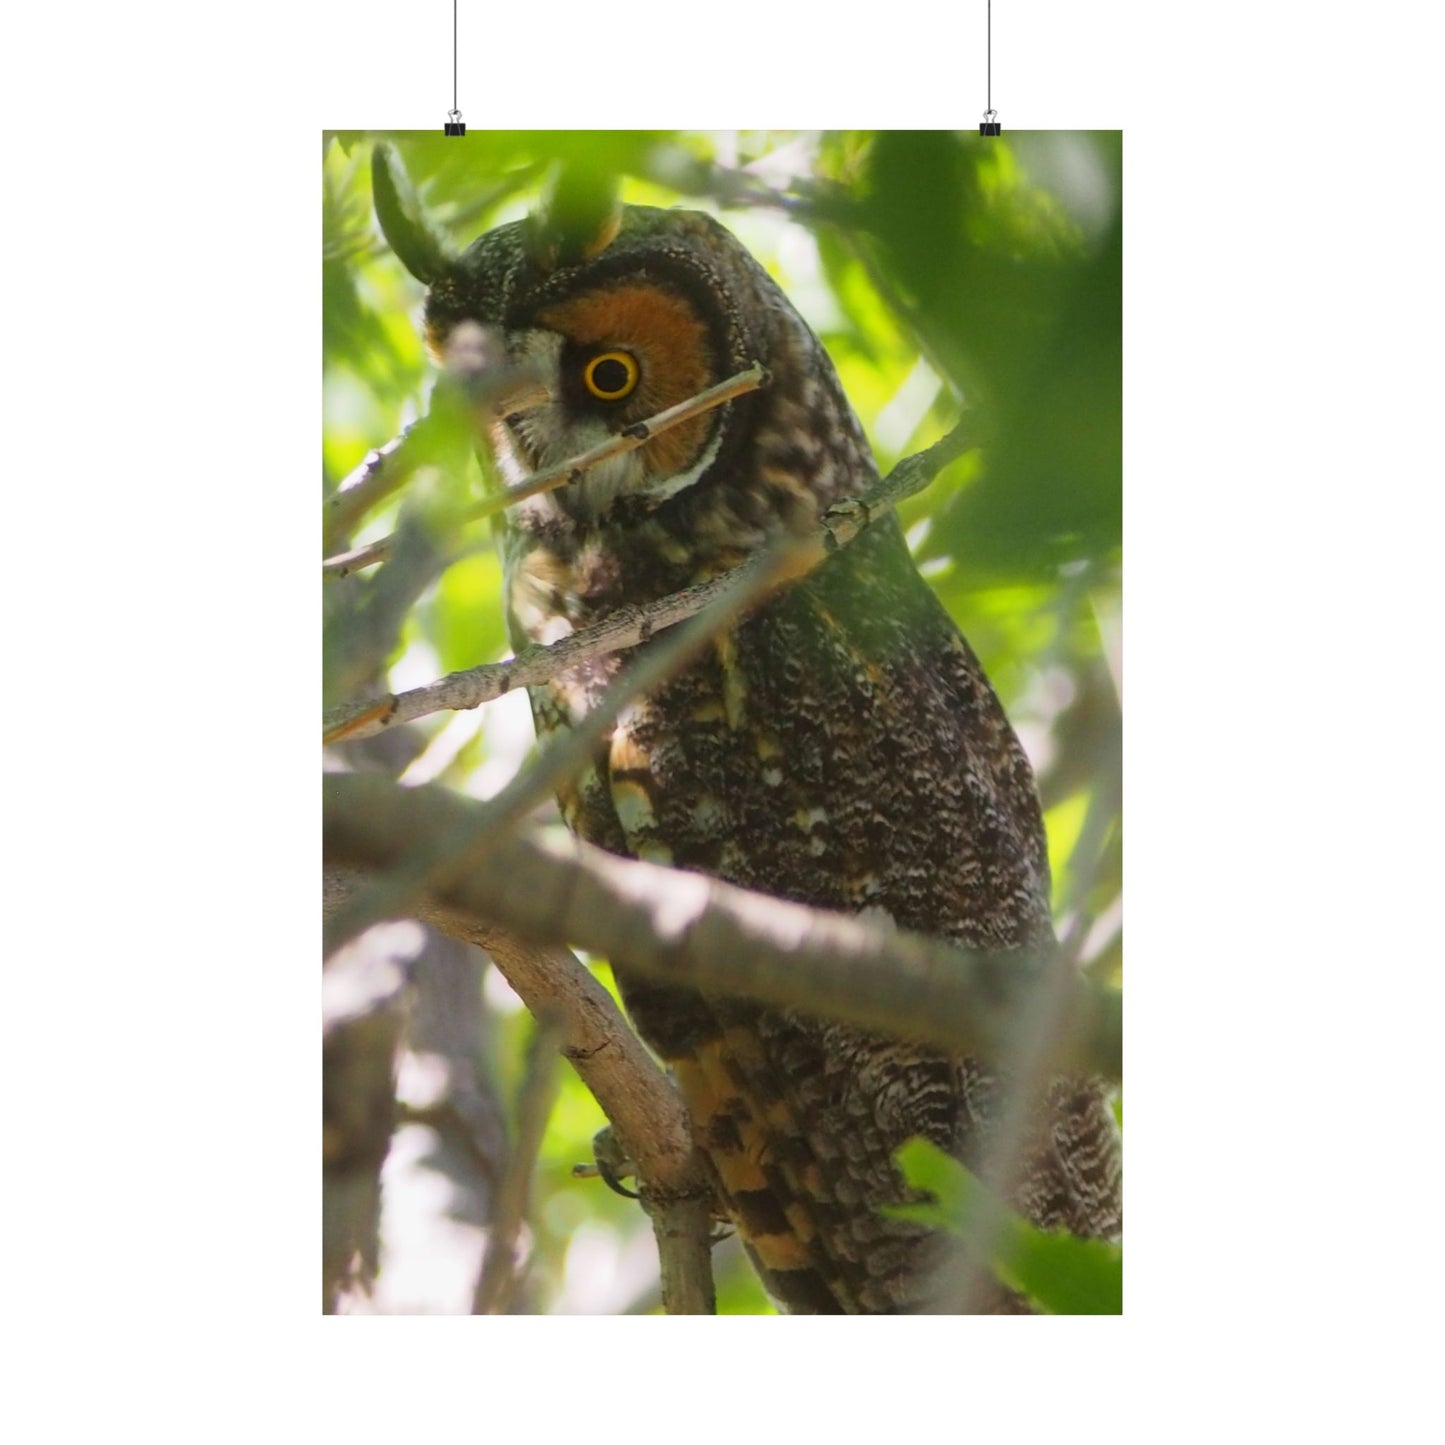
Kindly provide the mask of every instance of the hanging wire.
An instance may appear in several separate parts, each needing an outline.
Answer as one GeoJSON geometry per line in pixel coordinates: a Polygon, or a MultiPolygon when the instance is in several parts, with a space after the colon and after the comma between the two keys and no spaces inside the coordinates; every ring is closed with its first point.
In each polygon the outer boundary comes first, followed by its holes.
{"type": "Polygon", "coordinates": [[[987,108],[979,128],[980,136],[1001,136],[1001,126],[997,120],[997,112],[993,109],[991,99],[991,0],[987,2],[987,40],[986,44],[987,86],[987,108]]]}
{"type": "Polygon", "coordinates": [[[453,0],[453,107],[448,113],[448,120],[444,127],[444,134],[451,136],[464,136],[466,131],[457,102],[457,58],[458,54],[457,33],[457,0],[453,0]]]}

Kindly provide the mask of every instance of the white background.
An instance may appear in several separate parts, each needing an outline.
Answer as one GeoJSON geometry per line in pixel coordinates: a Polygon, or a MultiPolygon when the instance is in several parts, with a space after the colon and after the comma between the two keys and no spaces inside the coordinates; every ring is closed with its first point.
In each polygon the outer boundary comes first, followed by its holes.
{"type": "MultiPolygon", "coordinates": [[[[1432,65],[1420,7],[996,0],[993,98],[1005,128],[1125,130],[1129,1261],[1122,1321],[345,1322],[317,1317],[316,754],[319,134],[324,127],[438,127],[451,103],[451,5],[350,0],[318,5],[72,4],[5,21],[5,459],[6,799],[4,1293],[15,1438],[87,1439],[134,1429],[155,1440],[482,1435],[840,1441],[1418,1437],[1438,1356],[1439,989],[1441,300],[1432,65]]],[[[974,126],[984,105],[984,4],[667,3],[462,3],[460,105],[470,126],[974,126]]]]}

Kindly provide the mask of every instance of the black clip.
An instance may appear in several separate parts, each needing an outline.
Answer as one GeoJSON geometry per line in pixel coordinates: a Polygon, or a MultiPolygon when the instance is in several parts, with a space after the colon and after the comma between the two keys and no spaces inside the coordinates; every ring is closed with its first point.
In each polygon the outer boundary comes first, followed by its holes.
{"type": "Polygon", "coordinates": [[[1000,136],[1002,132],[1001,124],[994,119],[998,113],[994,110],[990,109],[984,112],[984,120],[979,127],[979,135],[984,136],[1000,136]]]}
{"type": "Polygon", "coordinates": [[[448,120],[444,127],[444,135],[449,136],[464,136],[466,132],[466,126],[461,120],[461,114],[459,110],[454,109],[448,112],[448,120]]]}

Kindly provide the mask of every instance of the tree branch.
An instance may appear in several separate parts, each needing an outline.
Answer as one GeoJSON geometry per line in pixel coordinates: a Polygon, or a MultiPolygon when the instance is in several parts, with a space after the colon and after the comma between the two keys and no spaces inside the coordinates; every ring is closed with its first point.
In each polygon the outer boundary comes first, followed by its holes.
{"type": "Polygon", "coordinates": [[[323,1313],[335,1313],[342,1290],[352,1281],[364,1291],[370,1289],[379,1262],[380,1174],[395,1124],[395,1062],[406,1015],[405,976],[393,960],[360,951],[334,959],[323,972],[323,1232],[323,1313]]]}
{"type": "Polygon", "coordinates": [[[711,1260],[714,1207],[710,1193],[673,1196],[663,1196],[645,1187],[642,1198],[652,1223],[659,1250],[661,1295],[664,1312],[668,1314],[716,1314],[716,1299],[711,1260]]]}
{"type": "MultiPolygon", "coordinates": [[[[415,423],[383,446],[368,453],[363,462],[342,481],[336,492],[327,499],[324,509],[323,546],[328,554],[350,536],[367,513],[400,488],[420,466],[428,464],[434,457],[435,442],[429,435],[428,418],[415,423]]],[[[323,566],[329,574],[341,576],[354,569],[337,567],[328,562],[323,566]]]]}
{"type": "MultiPolygon", "coordinates": [[[[709,1250],[687,1249],[681,1244],[693,1219],[701,1217],[706,1226],[692,1237],[706,1239],[714,1209],[711,1179],[706,1163],[693,1145],[687,1111],[674,1086],[630,1027],[609,993],[565,947],[529,941],[489,920],[447,905],[446,901],[424,897],[414,915],[444,933],[483,948],[534,1017],[554,1017],[561,1021],[562,1051],[607,1116],[619,1148],[632,1162],[657,1236],[665,1289],[664,1307],[670,1313],[711,1313],[712,1288],[709,1250]]],[[[330,910],[342,905],[369,881],[351,868],[331,866],[324,871],[324,891],[330,910]]]]}
{"type": "Polygon", "coordinates": [[[538,1015],[525,1074],[518,1093],[513,1146],[497,1193],[484,1264],[475,1291],[473,1314],[506,1314],[511,1304],[517,1281],[517,1249],[537,1160],[557,1093],[556,1054],[564,1024],[555,1012],[538,1015]]]}
{"type": "Polygon", "coordinates": [[[426,911],[434,926],[459,928],[475,939],[482,937],[497,967],[536,1016],[556,1020],[562,1035],[563,1051],[608,1118],[617,1147],[632,1164],[658,1246],[662,1305],[667,1314],[715,1314],[710,1236],[716,1205],[708,1166],[693,1145],[686,1109],[674,1086],[636,1036],[606,991],[566,948],[530,945],[515,937],[455,915],[426,911]]]}
{"type": "MultiPolygon", "coordinates": [[[[706,876],[612,856],[575,839],[553,845],[528,830],[497,840],[485,868],[455,870],[428,885],[434,901],[471,918],[538,941],[571,942],[625,962],[629,969],[665,982],[736,995],[834,1017],[865,1028],[995,1060],[1008,1059],[1030,1002],[1047,980],[1055,950],[974,950],[737,888],[706,876]]],[[[480,807],[435,788],[402,789],[377,777],[329,775],[323,779],[327,859],[383,870],[405,865],[413,847],[428,851],[473,820],[480,807]]],[[[1057,1071],[1122,1077],[1121,999],[1118,994],[1071,976],[1060,1005],[1060,1027],[1048,1054],[1057,1071]]]]}
{"type": "MultiPolygon", "coordinates": [[[[444,933],[482,948],[534,1016],[559,1015],[564,1021],[562,1051],[607,1115],[621,1147],[643,1177],[672,1189],[694,1183],[692,1150],[686,1109],[668,1078],[633,1032],[609,993],[565,947],[524,939],[497,920],[450,906],[445,899],[423,898],[413,916],[444,933]]],[[[342,904],[369,881],[368,874],[346,866],[328,866],[324,873],[324,889],[329,908],[342,904]]],[[[367,832],[364,820],[351,819],[367,832]]],[[[339,859],[348,849],[334,850],[339,859]]],[[[352,803],[341,804],[348,813],[352,803]]]]}
{"type": "MultiPolygon", "coordinates": [[[[323,743],[367,737],[438,711],[471,709],[517,688],[543,683],[591,659],[647,641],[654,633],[682,621],[736,591],[750,593],[766,560],[761,554],[729,572],[645,605],[624,607],[598,623],[546,647],[530,646],[509,661],[475,667],[406,692],[345,704],[331,710],[324,719],[323,743]]],[[[843,499],[824,512],[816,528],[797,543],[792,563],[794,574],[801,577],[905,499],[924,489],[942,469],[970,446],[963,420],[932,447],[903,459],[863,497],[843,499]]]]}

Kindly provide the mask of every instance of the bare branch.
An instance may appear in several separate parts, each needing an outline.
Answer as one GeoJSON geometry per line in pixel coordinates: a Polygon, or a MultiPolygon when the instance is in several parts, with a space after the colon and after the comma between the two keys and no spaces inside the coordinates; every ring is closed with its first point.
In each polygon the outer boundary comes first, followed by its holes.
{"type": "MultiPolygon", "coordinates": [[[[995,1060],[1007,1058],[1030,1001],[1047,981],[1056,950],[974,950],[737,888],[700,874],[615,857],[574,839],[554,845],[525,830],[494,842],[487,867],[452,870],[428,884],[433,901],[527,938],[585,946],[654,979],[835,1017],[869,1029],[995,1060]]],[[[380,870],[404,867],[413,847],[428,852],[473,823],[480,807],[436,788],[402,789],[378,777],[327,775],[323,780],[327,857],[380,870]]],[[[1121,998],[1118,994],[1070,975],[1049,1057],[1056,1071],[1122,1076],[1121,998]]]]}
{"type": "MultiPolygon", "coordinates": [[[[729,572],[643,606],[627,606],[596,624],[547,647],[529,646],[510,661],[483,665],[456,673],[419,688],[339,706],[325,715],[323,738],[325,743],[366,737],[441,710],[472,709],[516,688],[543,683],[586,661],[647,641],[653,634],[691,616],[735,590],[750,591],[763,560],[756,557],[729,572]]],[[[800,576],[850,541],[903,500],[923,490],[946,465],[966,450],[970,442],[962,421],[932,447],[903,459],[863,497],[843,499],[825,512],[813,532],[797,543],[792,565],[800,576]]]]}
{"type": "Polygon", "coordinates": [[[338,581],[356,572],[390,559],[395,539],[391,534],[381,539],[328,557],[322,562],[323,578],[338,581]]]}
{"type": "MultiPolygon", "coordinates": [[[[629,1159],[639,1181],[641,1201],[650,1218],[658,1246],[662,1305],[667,1314],[715,1314],[710,1235],[716,1206],[706,1165],[693,1147],[685,1107],[673,1086],[617,1011],[610,997],[566,949],[534,950],[514,939],[493,936],[489,944],[499,967],[533,1011],[554,1022],[565,1053],[607,1114],[617,1146],[629,1159]],[[584,1049],[571,1042],[578,1032],[594,1032],[600,1022],[606,1037],[584,1049]]],[[[505,1308],[506,1263],[514,1258],[514,1227],[495,1271],[489,1251],[487,1270],[498,1277],[490,1287],[485,1277],[479,1287],[477,1313],[496,1313],[505,1308]]],[[[498,1226],[520,1224],[520,1211],[501,1212],[508,1197],[505,1182],[499,1197],[498,1226]]],[[[518,1114],[526,1116],[526,1086],[518,1114]]]]}
{"type": "Polygon", "coordinates": [[[711,1258],[713,1218],[713,1206],[710,1196],[696,1194],[665,1198],[646,1188],[642,1197],[652,1222],[659,1249],[662,1306],[666,1314],[716,1314],[716,1301],[711,1258]]]}
{"type": "Polygon", "coordinates": [[[656,147],[649,159],[649,178],[683,195],[709,197],[726,208],[778,210],[799,220],[826,220],[837,207],[837,198],[846,194],[841,187],[809,177],[793,177],[782,187],[775,186],[748,169],[730,168],[714,161],[701,161],[678,146],[656,147]]]}
{"type": "Polygon", "coordinates": [[[417,467],[427,459],[429,449],[417,423],[383,446],[370,452],[359,466],[343,480],[338,489],[326,502],[323,546],[329,552],[349,536],[368,512],[400,487],[417,467]]]}
{"type": "Polygon", "coordinates": [[[640,1180],[660,1190],[683,1194],[705,1187],[705,1174],[693,1150],[686,1110],[674,1086],[631,1029],[608,992],[565,947],[529,943],[492,925],[429,903],[423,911],[434,925],[483,944],[504,976],[534,1015],[551,1013],[564,1019],[562,1050],[608,1118],[620,1148],[632,1162],[640,1180]]]}
{"type": "Polygon", "coordinates": [[[406,1014],[405,975],[392,959],[362,948],[335,958],[323,972],[323,1231],[323,1312],[334,1313],[348,1283],[369,1291],[377,1269],[381,1193],[380,1174],[395,1124],[395,1063],[406,1014]]]}
{"type": "Polygon", "coordinates": [[[510,1306],[517,1280],[517,1250],[536,1164],[557,1092],[556,1056],[565,1025],[558,1015],[550,1011],[539,1014],[524,1077],[519,1091],[514,1142],[497,1195],[484,1266],[478,1282],[473,1309],[474,1314],[505,1314],[510,1306]]]}
{"type": "Polygon", "coordinates": [[[405,619],[420,596],[449,562],[433,542],[431,529],[421,517],[412,512],[403,516],[394,538],[396,544],[393,565],[367,579],[355,579],[352,598],[333,593],[327,598],[323,626],[323,692],[328,701],[355,695],[360,688],[374,688],[385,675],[385,661],[394,649],[405,619]]]}

